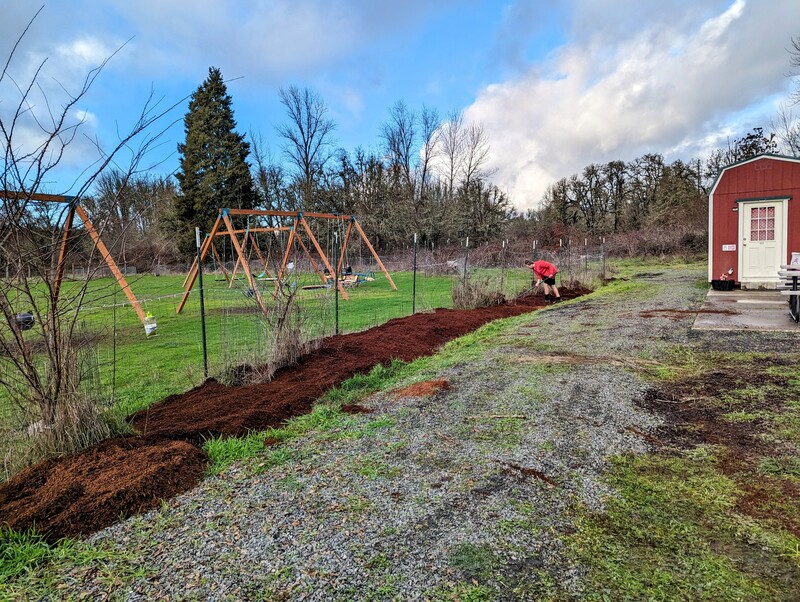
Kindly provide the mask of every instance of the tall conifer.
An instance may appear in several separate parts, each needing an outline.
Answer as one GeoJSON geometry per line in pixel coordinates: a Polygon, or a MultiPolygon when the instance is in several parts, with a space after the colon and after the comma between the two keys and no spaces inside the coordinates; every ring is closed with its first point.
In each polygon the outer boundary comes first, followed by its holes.
{"type": "Polygon", "coordinates": [[[211,66],[207,79],[200,85],[191,98],[188,111],[184,119],[185,143],[177,145],[180,156],[180,168],[176,176],[181,188],[175,203],[175,216],[179,225],[178,242],[180,251],[189,255],[195,252],[195,241],[194,228],[199,226],[202,232],[208,232],[217,216],[219,208],[253,208],[255,200],[255,193],[247,159],[250,148],[243,136],[235,132],[236,123],[233,115],[232,102],[219,69],[211,66]]]}

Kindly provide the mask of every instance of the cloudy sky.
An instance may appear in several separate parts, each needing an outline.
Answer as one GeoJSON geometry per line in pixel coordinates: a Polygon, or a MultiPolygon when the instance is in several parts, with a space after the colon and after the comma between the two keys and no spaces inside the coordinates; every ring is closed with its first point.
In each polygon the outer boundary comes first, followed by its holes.
{"type": "MultiPolygon", "coordinates": [[[[76,94],[89,71],[113,54],[85,97],[70,110],[70,119],[81,126],[59,167],[45,177],[47,193],[74,192],[83,172],[97,158],[98,146],[107,152],[135,123],[150,96],[156,111],[177,105],[146,132],[154,141],[145,159],[154,172],[167,175],[177,168],[176,146],[183,138],[182,120],[190,95],[207,75],[209,66],[219,67],[228,83],[240,132],[261,134],[276,159],[282,154],[274,126],[286,121],[277,90],[293,85],[313,88],[323,97],[336,124],[337,143],[345,149],[378,148],[380,127],[393,103],[401,99],[412,109],[433,106],[443,115],[458,109],[488,133],[496,183],[508,192],[517,209],[536,207],[548,185],[592,162],[632,159],[646,152],[658,152],[670,159],[699,157],[758,126],[767,126],[791,87],[788,47],[800,33],[800,3],[796,0],[232,0],[52,0],[46,4],[19,45],[0,84],[0,117],[8,123],[36,69],[43,63],[28,109],[42,122],[65,101],[65,91],[76,94]]],[[[5,64],[15,42],[41,5],[32,1],[0,0],[0,64],[5,64]]],[[[13,139],[16,152],[34,148],[42,136],[35,123],[20,117],[13,139]]]]}

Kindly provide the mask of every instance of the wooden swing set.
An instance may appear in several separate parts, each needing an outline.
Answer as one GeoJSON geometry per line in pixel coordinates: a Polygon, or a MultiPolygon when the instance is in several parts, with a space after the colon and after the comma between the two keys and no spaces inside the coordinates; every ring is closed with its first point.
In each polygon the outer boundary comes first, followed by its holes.
{"type": "Polygon", "coordinates": [[[10,191],[0,191],[0,197],[12,200],[18,199],[22,202],[33,201],[47,203],[60,203],[69,205],[66,218],[54,277],[53,290],[53,298],[58,298],[61,284],[65,270],[69,239],[76,213],[82,222],[85,229],[92,239],[103,260],[107,265],[125,294],[140,320],[144,325],[146,315],[140,303],[133,293],[122,272],[117,265],[85,210],[77,201],[77,197],[70,196],[32,193],[17,193],[10,191]]]}
{"type": "MultiPolygon", "coordinates": [[[[247,229],[230,231],[226,230],[218,230],[215,234],[216,238],[232,237],[237,235],[244,234],[241,244],[243,254],[247,254],[247,263],[254,250],[263,268],[263,274],[267,280],[274,280],[268,269],[269,257],[265,258],[257,240],[258,233],[269,232],[279,232],[288,231],[292,228],[287,226],[277,227],[262,227],[250,228],[248,225],[247,229]]],[[[212,240],[209,247],[215,264],[219,266],[223,274],[225,281],[229,283],[229,288],[233,287],[239,267],[243,264],[242,257],[238,255],[230,276],[225,266],[225,262],[217,250],[216,246],[212,240]]],[[[187,275],[182,285],[185,290],[191,275],[191,271],[187,275]]],[[[196,268],[196,257],[192,266],[192,268],[196,268]]],[[[209,232],[207,239],[211,237],[209,232]]]]}
{"type": "MultiPolygon", "coordinates": [[[[221,266],[223,264],[214,245],[215,239],[220,236],[229,236],[237,257],[233,276],[229,280],[223,267],[223,272],[231,287],[237,270],[240,265],[254,296],[262,311],[267,311],[245,252],[248,245],[256,251],[263,266],[265,275],[275,282],[276,293],[288,269],[290,255],[295,243],[300,247],[309,261],[312,268],[321,279],[323,285],[328,285],[331,274],[341,274],[348,242],[354,229],[358,233],[389,282],[393,290],[397,288],[390,275],[354,215],[344,215],[324,213],[237,209],[219,209],[219,215],[200,248],[200,262],[204,260],[210,251],[221,266]],[[337,221],[341,224],[348,223],[342,242],[336,270],[333,267],[307,222],[308,218],[337,221]],[[276,231],[289,231],[288,239],[277,275],[273,278],[268,272],[267,264],[253,235],[258,232],[274,232],[276,231]],[[251,228],[236,230],[231,221],[231,216],[293,218],[292,225],[278,228],[251,228]],[[322,271],[308,247],[316,251],[317,258],[324,267],[322,271]],[[300,233],[304,231],[310,244],[305,244],[300,233]],[[243,238],[239,240],[239,234],[244,234],[243,238]],[[221,229],[224,224],[226,230],[221,229]]],[[[198,261],[196,257],[183,284],[184,293],[175,313],[181,313],[198,276],[198,261]]],[[[348,297],[341,277],[335,284],[346,301],[348,297]]]]}

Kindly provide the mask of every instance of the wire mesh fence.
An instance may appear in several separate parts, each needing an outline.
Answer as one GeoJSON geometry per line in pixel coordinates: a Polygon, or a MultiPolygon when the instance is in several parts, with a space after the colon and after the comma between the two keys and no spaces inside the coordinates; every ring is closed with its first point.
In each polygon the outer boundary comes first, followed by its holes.
{"type": "MultiPolygon", "coordinates": [[[[532,272],[524,264],[526,259],[545,259],[559,267],[558,285],[567,287],[602,277],[605,265],[603,244],[574,245],[571,241],[543,249],[535,241],[471,245],[465,240],[459,245],[440,248],[410,242],[407,248],[382,257],[382,266],[368,253],[356,251],[342,261],[339,287],[333,285],[335,278],[322,265],[301,254],[289,257],[282,274],[278,252],[268,262],[253,258],[248,264],[251,277],[230,256],[204,262],[203,294],[209,376],[224,378],[243,365],[257,366],[275,360],[277,340],[276,329],[285,327],[286,305],[292,305],[294,336],[306,342],[341,333],[361,331],[394,319],[439,308],[450,308],[465,285],[484,292],[495,302],[511,299],[531,287],[532,272]]],[[[159,265],[157,273],[128,273],[127,280],[145,312],[156,325],[150,337],[114,278],[94,278],[83,294],[81,279],[64,282],[63,293],[66,305],[73,304],[78,312],[79,329],[94,362],[90,383],[95,395],[120,404],[124,411],[133,411],[154,401],[202,382],[204,377],[203,342],[198,282],[187,294],[184,285],[186,265],[173,270],[159,265]],[[175,312],[184,296],[186,301],[180,313],[175,312]]]]}

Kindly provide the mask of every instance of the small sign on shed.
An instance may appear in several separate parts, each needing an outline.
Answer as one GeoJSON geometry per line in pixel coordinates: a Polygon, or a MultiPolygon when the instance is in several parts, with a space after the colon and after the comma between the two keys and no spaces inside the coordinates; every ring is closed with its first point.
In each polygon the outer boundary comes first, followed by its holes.
{"type": "Polygon", "coordinates": [[[723,244],[722,247],[722,251],[736,251],[736,244],[723,244]]]}

